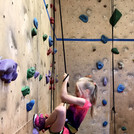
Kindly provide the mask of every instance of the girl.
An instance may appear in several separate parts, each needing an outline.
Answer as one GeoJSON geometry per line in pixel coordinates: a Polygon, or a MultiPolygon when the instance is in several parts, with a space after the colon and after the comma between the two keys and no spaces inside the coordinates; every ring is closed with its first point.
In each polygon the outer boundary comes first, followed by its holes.
{"type": "Polygon", "coordinates": [[[64,74],[64,79],[61,90],[61,97],[62,103],[58,106],[55,109],[52,114],[48,117],[47,116],[43,117],[42,113],[38,116],[37,114],[34,115],[33,122],[34,127],[40,131],[44,131],[48,129],[49,129],[50,133],[53,134],[75,134],[78,130],[79,127],[81,123],[85,117],[87,113],[89,108],[91,107],[91,116],[93,116],[93,106],[95,105],[97,97],[97,85],[93,81],[91,78],[83,77],[79,79],[76,83],[76,85],[75,92],[76,96],[69,95],[67,92],[67,83],[69,80],[69,76],[66,74],[64,74]],[[70,104],[69,108],[66,111],[66,103],[70,104]]]}

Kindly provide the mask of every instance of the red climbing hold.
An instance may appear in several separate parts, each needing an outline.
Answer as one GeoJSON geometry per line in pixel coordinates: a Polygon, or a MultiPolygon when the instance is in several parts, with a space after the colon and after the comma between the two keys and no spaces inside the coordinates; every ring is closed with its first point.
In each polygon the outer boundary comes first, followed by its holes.
{"type": "Polygon", "coordinates": [[[51,8],[55,9],[53,10],[56,11],[56,9],[54,5],[52,4],[50,4],[50,8],[51,8]]]}
{"type": "Polygon", "coordinates": [[[50,47],[47,52],[47,54],[48,56],[51,52],[52,54],[52,49],[50,47]]]}
{"type": "Polygon", "coordinates": [[[53,24],[54,24],[54,18],[52,16],[50,19],[50,23],[53,24]]]}

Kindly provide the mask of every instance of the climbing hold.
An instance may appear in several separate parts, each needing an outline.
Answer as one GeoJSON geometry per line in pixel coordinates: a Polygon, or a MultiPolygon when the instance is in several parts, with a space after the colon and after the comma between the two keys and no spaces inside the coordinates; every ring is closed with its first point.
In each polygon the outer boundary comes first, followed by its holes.
{"type": "Polygon", "coordinates": [[[33,128],[33,134],[38,134],[40,133],[36,130],[38,129],[33,128]]]}
{"type": "Polygon", "coordinates": [[[26,104],[26,107],[27,111],[31,111],[35,103],[35,100],[31,100],[30,102],[26,104]]]}
{"type": "Polygon", "coordinates": [[[35,68],[33,67],[32,67],[28,69],[27,72],[27,79],[28,79],[34,76],[35,72],[35,68]]]}
{"type": "Polygon", "coordinates": [[[43,77],[41,74],[39,77],[39,80],[40,82],[43,77]]]}
{"type": "Polygon", "coordinates": [[[54,80],[51,76],[50,80],[50,84],[53,84],[54,82],[54,80]]]}
{"type": "Polygon", "coordinates": [[[96,65],[99,70],[103,68],[104,64],[100,61],[96,63],[96,65]]]}
{"type": "Polygon", "coordinates": [[[50,48],[53,44],[53,41],[50,35],[49,38],[49,46],[50,48]]]}
{"type": "Polygon", "coordinates": [[[49,89],[50,90],[55,90],[55,86],[51,86],[50,84],[49,89]]]}
{"type": "Polygon", "coordinates": [[[47,52],[47,56],[48,55],[52,52],[52,49],[50,47],[47,52]]]}
{"type": "Polygon", "coordinates": [[[33,22],[36,29],[38,29],[38,23],[37,18],[34,18],[33,22]]]}
{"type": "Polygon", "coordinates": [[[104,35],[101,36],[101,40],[105,45],[107,43],[108,39],[109,38],[104,35]]]}
{"type": "Polygon", "coordinates": [[[22,88],[21,91],[23,95],[24,96],[25,96],[30,93],[30,89],[29,86],[26,86],[22,88]]]}
{"type": "Polygon", "coordinates": [[[50,83],[49,82],[49,78],[46,73],[46,84],[50,83]]]}
{"type": "Polygon", "coordinates": [[[117,92],[122,93],[124,91],[125,87],[123,84],[119,84],[117,88],[117,92]]]}
{"type": "Polygon", "coordinates": [[[32,28],[32,29],[31,33],[32,37],[36,35],[37,35],[37,31],[36,28],[32,28]]]}
{"type": "Polygon", "coordinates": [[[54,18],[52,17],[50,17],[50,23],[53,24],[54,24],[54,18]]]}
{"type": "Polygon", "coordinates": [[[103,85],[106,86],[108,82],[107,78],[105,76],[103,80],[103,85]]]}
{"type": "Polygon", "coordinates": [[[107,102],[104,98],[102,101],[103,106],[107,105],[107,102]]]}
{"type": "Polygon", "coordinates": [[[117,48],[112,48],[111,51],[115,54],[119,54],[119,52],[117,48]]]}
{"type": "Polygon", "coordinates": [[[54,5],[52,4],[50,4],[50,8],[51,8],[55,9],[53,10],[56,11],[56,9],[54,5]]]}
{"type": "Polygon", "coordinates": [[[37,76],[38,78],[39,72],[35,71],[34,77],[36,80],[37,76]]]}
{"type": "Polygon", "coordinates": [[[48,8],[48,4],[46,4],[46,10],[48,8]]]}
{"type": "Polygon", "coordinates": [[[55,47],[54,50],[52,53],[52,54],[56,54],[57,53],[57,49],[55,47]]]}
{"type": "Polygon", "coordinates": [[[88,16],[87,16],[83,14],[79,16],[79,19],[85,23],[89,22],[88,21],[88,16]]]}
{"type": "Polygon", "coordinates": [[[16,80],[16,79],[18,75],[16,71],[17,71],[17,63],[15,62],[11,59],[3,59],[5,60],[0,60],[0,76],[1,80],[5,82],[6,83],[10,83],[12,81],[16,80]]]}
{"type": "Polygon", "coordinates": [[[110,19],[110,24],[114,27],[121,17],[122,16],[121,12],[117,9],[115,9],[110,19]]]}
{"type": "Polygon", "coordinates": [[[44,34],[43,36],[43,40],[44,42],[47,38],[48,37],[47,34],[44,34]]]}
{"type": "Polygon", "coordinates": [[[56,79],[55,82],[58,83],[58,75],[56,75],[56,79]]]}
{"type": "Polygon", "coordinates": [[[120,69],[124,68],[124,63],[120,61],[119,63],[118,61],[118,68],[120,69]]]}
{"type": "Polygon", "coordinates": [[[126,131],[128,129],[124,126],[120,129],[122,129],[122,131],[126,131]]]}
{"type": "Polygon", "coordinates": [[[103,127],[106,127],[108,123],[109,122],[105,121],[103,123],[103,127]]]}
{"type": "Polygon", "coordinates": [[[51,71],[49,70],[48,78],[49,77],[50,79],[51,75],[51,71]]]}

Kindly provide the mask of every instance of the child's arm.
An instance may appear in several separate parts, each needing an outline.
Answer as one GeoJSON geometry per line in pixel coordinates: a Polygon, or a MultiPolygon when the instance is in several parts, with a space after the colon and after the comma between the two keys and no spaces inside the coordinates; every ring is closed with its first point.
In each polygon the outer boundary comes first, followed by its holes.
{"type": "MultiPolygon", "coordinates": [[[[69,76],[68,76],[63,83],[61,89],[61,98],[62,102],[66,102],[66,103],[78,105],[83,106],[85,103],[85,99],[83,98],[73,96],[68,94],[67,89],[67,83],[69,80],[69,76]]],[[[65,78],[67,74],[64,74],[64,78],[65,78]]]]}

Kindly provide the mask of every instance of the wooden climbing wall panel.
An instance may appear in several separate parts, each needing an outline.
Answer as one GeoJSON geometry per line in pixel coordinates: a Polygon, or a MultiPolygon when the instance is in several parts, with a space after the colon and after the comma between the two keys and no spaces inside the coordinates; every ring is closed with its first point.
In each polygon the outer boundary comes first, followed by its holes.
{"type": "MultiPolygon", "coordinates": [[[[109,125],[110,117],[110,90],[112,90],[112,83],[111,85],[112,77],[112,71],[111,73],[112,67],[112,57],[111,50],[112,46],[111,41],[104,45],[101,41],[97,42],[79,41],[78,42],[72,41],[65,41],[65,46],[67,67],[67,71],[70,75],[70,86],[68,90],[70,94],[74,94],[75,88],[75,82],[81,77],[87,75],[92,75],[92,78],[95,80],[99,87],[98,94],[98,98],[96,106],[94,110],[94,116],[95,117],[91,118],[90,113],[90,110],[86,117],[86,118],[79,129],[78,134],[109,134],[110,124],[109,125]],[[96,64],[99,60],[104,63],[104,67],[100,70],[97,69],[96,64]],[[107,76],[108,82],[107,86],[103,87],[103,78],[107,76]],[[102,99],[106,99],[108,105],[104,106],[102,104],[102,99]],[[105,127],[103,127],[103,122],[108,121],[108,125],[105,127]]],[[[75,39],[100,39],[101,35],[105,35],[109,38],[112,38],[112,28],[109,22],[109,19],[111,15],[111,2],[104,0],[101,3],[96,0],[86,0],[82,1],[80,0],[74,1],[70,0],[62,1],[61,2],[62,8],[63,26],[64,34],[64,38],[75,39]],[[87,23],[83,23],[78,17],[82,14],[87,15],[89,19],[87,23]]],[[[64,64],[62,48],[62,42],[57,42],[58,52],[58,68],[59,82],[59,90],[61,87],[64,70],[64,64]]],[[[56,32],[57,38],[61,38],[59,13],[57,10],[56,14],[56,32]]],[[[59,91],[57,91],[56,95],[60,103],[60,98],[58,97],[59,91]]],[[[57,3],[57,8],[58,10],[58,1],[57,3]]]]}
{"type": "MultiPolygon", "coordinates": [[[[114,79],[115,103],[115,112],[116,110],[115,119],[115,125],[116,133],[119,134],[133,134],[134,132],[134,127],[133,129],[134,123],[134,98],[134,91],[133,93],[134,86],[134,82],[133,84],[134,78],[134,66],[133,68],[134,62],[133,63],[134,55],[134,42],[122,41],[119,42],[115,41],[114,40],[113,45],[114,47],[118,48],[118,49],[120,53],[119,55],[114,55],[114,79]],[[123,93],[119,93],[117,92],[117,88],[119,84],[123,84],[125,87],[125,89],[123,93]],[[120,69],[118,68],[118,64],[120,61],[124,64],[124,68],[120,69]],[[123,131],[122,132],[122,127],[124,127],[128,130],[123,131]]],[[[113,32],[114,38],[121,39],[133,39],[134,37],[134,1],[132,0],[126,0],[128,1],[122,0],[114,1],[114,8],[116,8],[122,13],[122,17],[113,29],[113,32]]],[[[113,129],[111,133],[111,134],[114,132],[113,129]]]]}
{"type": "MultiPolygon", "coordinates": [[[[48,38],[44,43],[42,37],[45,33],[46,34],[51,36],[51,32],[50,23],[47,14],[46,9],[44,5],[43,0],[37,1],[39,0],[22,0],[16,1],[12,0],[5,0],[0,2],[0,15],[1,13],[0,22],[0,29],[1,33],[0,38],[0,56],[2,56],[2,59],[13,59],[18,65],[17,71],[18,75],[17,79],[9,84],[6,84],[0,80],[0,134],[32,134],[33,124],[32,122],[34,113],[50,113],[50,101],[51,97],[50,96],[49,85],[50,84],[46,85],[46,80],[45,75],[48,74],[48,70],[50,70],[51,56],[47,56],[47,50],[49,49],[48,38]],[[40,82],[39,77],[36,79],[32,78],[28,80],[26,79],[27,73],[27,69],[31,67],[35,67],[37,71],[39,71],[43,78],[40,82]],[[31,31],[34,26],[33,23],[33,19],[36,17],[38,21],[38,25],[37,36],[31,37],[31,31]],[[24,98],[21,92],[21,88],[25,86],[30,86],[30,94],[25,97],[24,98]],[[28,112],[26,110],[26,103],[33,99],[35,100],[35,104],[32,110],[28,112]]],[[[50,0],[45,1],[50,5],[50,0]]],[[[49,7],[49,12],[51,15],[51,11],[49,7]]]]}

